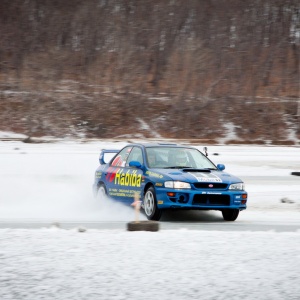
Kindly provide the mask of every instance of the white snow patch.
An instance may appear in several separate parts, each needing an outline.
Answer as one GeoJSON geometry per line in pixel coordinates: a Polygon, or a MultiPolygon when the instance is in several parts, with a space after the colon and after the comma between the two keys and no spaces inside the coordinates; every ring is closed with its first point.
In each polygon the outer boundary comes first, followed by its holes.
{"type": "Polygon", "coordinates": [[[297,130],[296,126],[292,124],[292,123],[287,120],[287,117],[289,116],[285,116],[285,122],[287,125],[287,134],[286,139],[289,140],[293,141],[297,143],[299,142],[297,135],[297,130]]]}
{"type": "Polygon", "coordinates": [[[218,139],[218,143],[221,144],[225,144],[227,141],[232,140],[239,140],[238,136],[236,134],[235,130],[236,126],[232,123],[230,122],[228,122],[222,125],[225,127],[226,132],[224,137],[218,139]]]}
{"type": "Polygon", "coordinates": [[[143,120],[139,118],[135,119],[140,123],[140,129],[143,130],[150,132],[153,137],[156,138],[162,138],[160,134],[154,130],[143,120]]]}
{"type": "Polygon", "coordinates": [[[8,131],[0,131],[0,139],[3,138],[10,138],[15,139],[13,138],[18,138],[22,139],[23,138],[27,138],[27,136],[23,134],[20,134],[8,131]]]}

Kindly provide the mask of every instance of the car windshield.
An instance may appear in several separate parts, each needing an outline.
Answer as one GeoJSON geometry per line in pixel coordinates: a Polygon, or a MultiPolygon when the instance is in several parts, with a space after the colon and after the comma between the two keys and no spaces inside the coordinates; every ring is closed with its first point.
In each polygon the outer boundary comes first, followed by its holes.
{"type": "Polygon", "coordinates": [[[146,150],[147,157],[147,161],[149,168],[184,168],[207,169],[217,169],[216,167],[206,156],[196,149],[192,148],[176,147],[147,147],[146,150]]]}

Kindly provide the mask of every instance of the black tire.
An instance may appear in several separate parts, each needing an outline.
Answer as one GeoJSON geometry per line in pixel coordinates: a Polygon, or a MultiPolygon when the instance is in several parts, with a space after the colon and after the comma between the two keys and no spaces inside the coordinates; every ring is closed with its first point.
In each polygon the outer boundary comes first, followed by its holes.
{"type": "Polygon", "coordinates": [[[162,213],[162,212],[157,206],[157,202],[156,195],[154,187],[150,186],[152,187],[149,187],[145,194],[143,204],[143,208],[145,213],[148,220],[152,220],[156,221],[160,220],[162,213]]]}
{"type": "Polygon", "coordinates": [[[291,175],[300,176],[300,172],[291,172],[291,175]]]}
{"type": "Polygon", "coordinates": [[[237,218],[239,214],[239,210],[237,209],[225,209],[223,210],[222,211],[223,219],[226,221],[235,221],[237,218]]]}
{"type": "Polygon", "coordinates": [[[153,221],[151,221],[147,220],[149,221],[131,222],[127,223],[127,230],[130,231],[150,231],[155,232],[159,230],[159,222],[153,221]]]}

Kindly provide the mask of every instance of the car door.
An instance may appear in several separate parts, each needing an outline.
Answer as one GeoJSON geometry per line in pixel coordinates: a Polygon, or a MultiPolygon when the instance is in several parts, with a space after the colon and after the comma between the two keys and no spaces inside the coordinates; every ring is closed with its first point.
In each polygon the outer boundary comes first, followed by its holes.
{"type": "Polygon", "coordinates": [[[130,146],[126,147],[115,157],[110,166],[107,170],[106,180],[107,184],[107,191],[110,196],[115,199],[127,203],[132,203],[134,198],[135,194],[141,195],[142,181],[142,176],[143,172],[141,169],[129,166],[130,161],[139,161],[143,165],[143,161],[142,148],[130,146]]]}
{"type": "Polygon", "coordinates": [[[126,192],[124,192],[125,188],[123,188],[125,180],[126,174],[126,170],[125,165],[128,157],[132,149],[132,146],[128,146],[121,150],[118,155],[114,158],[109,167],[106,171],[105,178],[107,190],[108,195],[113,198],[125,202],[127,201],[128,196],[126,192]]]}
{"type": "Polygon", "coordinates": [[[125,163],[125,167],[116,174],[116,182],[118,186],[118,193],[123,196],[121,200],[129,204],[133,202],[135,194],[137,194],[140,199],[141,197],[141,192],[143,184],[142,180],[143,176],[143,171],[139,168],[129,166],[130,161],[138,161],[142,165],[144,165],[144,162],[142,150],[140,147],[133,147],[128,156],[125,163]]]}

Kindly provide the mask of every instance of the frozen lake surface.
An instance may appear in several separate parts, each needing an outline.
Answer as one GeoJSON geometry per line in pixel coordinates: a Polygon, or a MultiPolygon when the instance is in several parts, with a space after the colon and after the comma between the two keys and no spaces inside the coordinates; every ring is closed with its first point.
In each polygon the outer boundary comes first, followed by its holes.
{"type": "Polygon", "coordinates": [[[155,298],[164,299],[299,299],[300,293],[300,176],[291,176],[291,172],[300,170],[300,149],[295,147],[217,146],[209,146],[210,159],[216,163],[224,163],[227,171],[241,177],[245,182],[249,194],[248,209],[242,212],[236,222],[224,222],[219,212],[190,212],[167,214],[163,217],[160,232],[126,232],[126,222],[134,220],[134,211],[117,203],[107,202],[104,206],[93,198],[91,188],[100,150],[104,148],[120,149],[125,143],[108,143],[98,142],[81,144],[72,142],[65,142],[54,144],[25,144],[18,142],[0,142],[0,175],[1,185],[0,208],[0,299],[28,300],[45,299],[149,299],[155,298]],[[50,226],[55,223],[62,227],[50,226]]]}

